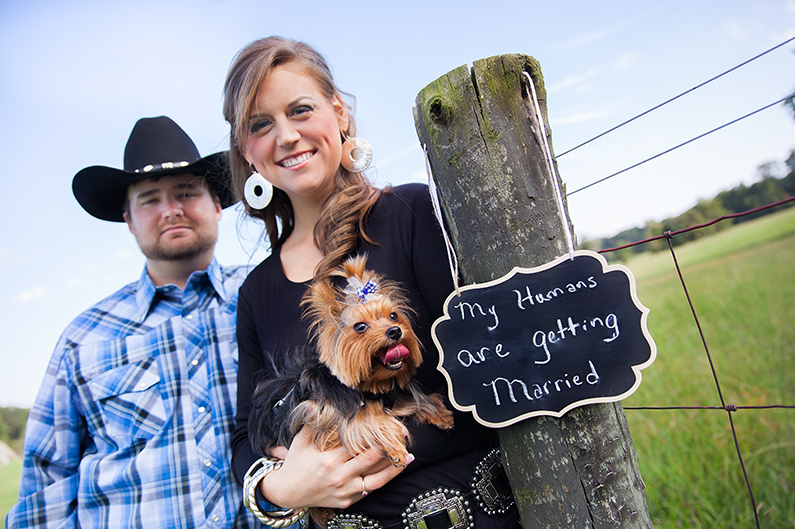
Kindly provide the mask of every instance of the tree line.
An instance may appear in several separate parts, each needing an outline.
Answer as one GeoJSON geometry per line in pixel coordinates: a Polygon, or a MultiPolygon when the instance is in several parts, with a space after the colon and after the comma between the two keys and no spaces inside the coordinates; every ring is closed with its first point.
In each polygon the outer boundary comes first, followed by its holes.
{"type": "Polygon", "coordinates": [[[0,407],[0,439],[19,453],[22,453],[24,438],[25,428],[29,410],[27,409],[12,407],[0,407]]]}
{"type": "MultiPolygon", "coordinates": [[[[659,221],[648,221],[645,225],[625,230],[614,236],[583,241],[580,248],[597,251],[620,246],[660,235],[668,231],[675,231],[705,223],[723,216],[746,211],[790,197],[795,195],[795,149],[784,163],[785,170],[781,171],[781,163],[771,162],[761,165],[758,170],[759,180],[749,186],[742,184],[717,194],[714,198],[699,200],[697,204],[682,214],[659,221]]],[[[695,240],[727,228],[733,224],[744,222],[775,212],[780,208],[773,208],[738,218],[725,220],[709,227],[684,233],[677,236],[677,240],[683,242],[695,240]]],[[[639,245],[611,253],[611,260],[624,261],[632,255],[646,251],[660,251],[668,248],[667,243],[663,238],[643,245],[639,245]]],[[[795,203],[788,203],[781,207],[792,207],[795,203]]]]}

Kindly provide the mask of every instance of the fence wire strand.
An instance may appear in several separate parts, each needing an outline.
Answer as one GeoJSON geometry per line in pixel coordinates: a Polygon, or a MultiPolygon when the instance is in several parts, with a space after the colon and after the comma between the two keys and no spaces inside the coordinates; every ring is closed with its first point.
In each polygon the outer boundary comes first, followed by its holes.
{"type": "Polygon", "coordinates": [[[633,169],[660,157],[670,153],[678,149],[743,120],[756,114],[780,104],[794,97],[795,97],[795,92],[794,92],[776,101],[712,129],[654,155],[623,169],[613,173],[567,193],[568,197],[633,169]]]}
{"type": "Polygon", "coordinates": [[[690,93],[730,73],[793,41],[795,37],[792,37],[777,45],[737,65],[663,102],[603,132],[576,146],[565,151],[557,156],[559,158],[588,144],[628,124],[690,93]]]}

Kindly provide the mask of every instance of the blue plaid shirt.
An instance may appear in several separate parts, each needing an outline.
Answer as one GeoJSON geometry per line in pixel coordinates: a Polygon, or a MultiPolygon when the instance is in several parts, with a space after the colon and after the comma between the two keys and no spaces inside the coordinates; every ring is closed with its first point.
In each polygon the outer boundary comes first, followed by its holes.
{"type": "Polygon", "coordinates": [[[235,338],[237,291],[248,270],[244,268],[223,268],[214,260],[206,271],[192,273],[184,291],[173,285],[155,287],[145,270],[142,277],[89,309],[71,323],[59,340],[27,423],[24,459],[18,502],[7,515],[7,527],[144,527],[151,528],[236,527],[261,526],[242,505],[241,491],[232,474],[230,440],[234,424],[238,354],[235,338]]]}

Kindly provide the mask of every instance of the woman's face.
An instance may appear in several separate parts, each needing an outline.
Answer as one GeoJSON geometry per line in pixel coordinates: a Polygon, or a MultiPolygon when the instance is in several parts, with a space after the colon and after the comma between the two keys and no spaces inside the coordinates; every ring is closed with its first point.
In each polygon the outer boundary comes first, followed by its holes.
{"type": "Polygon", "coordinates": [[[249,116],[245,157],[265,179],[289,195],[294,206],[303,201],[322,201],[333,187],[334,177],[339,167],[341,155],[341,142],[340,133],[348,127],[348,117],[345,108],[335,96],[330,102],[316,83],[297,63],[289,63],[275,67],[268,75],[260,86],[249,116]]]}

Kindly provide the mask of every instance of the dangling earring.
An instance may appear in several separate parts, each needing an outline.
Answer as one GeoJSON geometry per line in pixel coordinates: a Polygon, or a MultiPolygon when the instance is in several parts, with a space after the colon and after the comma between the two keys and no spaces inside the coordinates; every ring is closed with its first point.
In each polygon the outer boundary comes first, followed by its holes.
{"type": "Polygon", "coordinates": [[[350,172],[355,173],[360,173],[368,168],[372,160],[372,149],[369,143],[361,137],[349,137],[345,134],[345,140],[342,146],[341,165],[350,172]]]}
{"type": "Polygon", "coordinates": [[[265,208],[271,201],[273,194],[273,185],[262,176],[252,167],[252,173],[246,181],[244,188],[244,197],[249,206],[254,209],[261,210],[265,208]]]}

